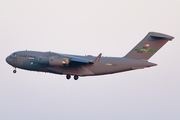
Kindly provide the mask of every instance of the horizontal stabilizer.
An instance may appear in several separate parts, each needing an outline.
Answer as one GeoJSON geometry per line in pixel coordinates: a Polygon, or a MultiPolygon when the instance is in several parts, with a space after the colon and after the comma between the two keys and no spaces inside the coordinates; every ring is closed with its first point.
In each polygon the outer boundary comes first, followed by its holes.
{"type": "Polygon", "coordinates": [[[151,35],[152,38],[156,38],[163,39],[163,38],[170,39],[170,40],[174,38],[173,37],[167,36],[159,36],[151,35]]]}
{"type": "Polygon", "coordinates": [[[158,36],[157,33],[154,35],[150,35],[150,39],[148,40],[152,41],[164,39],[170,40],[174,39],[174,37],[167,35],[158,33],[160,34],[158,36]]]}

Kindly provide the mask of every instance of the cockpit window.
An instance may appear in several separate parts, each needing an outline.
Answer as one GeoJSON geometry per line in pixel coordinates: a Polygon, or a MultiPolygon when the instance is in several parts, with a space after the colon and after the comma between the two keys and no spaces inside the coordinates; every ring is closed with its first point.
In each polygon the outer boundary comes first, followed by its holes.
{"type": "Polygon", "coordinates": [[[14,53],[9,56],[11,57],[17,57],[17,55],[18,54],[14,53]]]}
{"type": "Polygon", "coordinates": [[[14,53],[13,56],[16,57],[17,57],[17,54],[14,53]]]}

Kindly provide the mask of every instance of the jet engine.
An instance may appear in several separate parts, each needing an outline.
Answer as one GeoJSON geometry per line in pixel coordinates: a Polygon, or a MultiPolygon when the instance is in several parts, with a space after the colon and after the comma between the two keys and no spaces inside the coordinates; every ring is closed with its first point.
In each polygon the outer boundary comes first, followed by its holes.
{"type": "Polygon", "coordinates": [[[68,62],[60,58],[49,57],[45,57],[42,56],[38,57],[38,63],[42,65],[48,65],[55,66],[59,66],[68,65],[68,62]]]}
{"type": "Polygon", "coordinates": [[[49,65],[49,57],[45,57],[41,56],[39,57],[38,58],[38,63],[42,65],[49,65]]]}
{"type": "Polygon", "coordinates": [[[56,66],[61,66],[69,64],[68,63],[62,59],[60,58],[49,58],[49,65],[56,66]]]}

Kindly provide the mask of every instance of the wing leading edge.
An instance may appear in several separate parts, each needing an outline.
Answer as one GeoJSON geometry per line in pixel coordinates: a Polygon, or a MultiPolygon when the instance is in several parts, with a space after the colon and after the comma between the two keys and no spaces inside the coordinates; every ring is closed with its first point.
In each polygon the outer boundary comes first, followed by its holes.
{"type": "Polygon", "coordinates": [[[57,57],[61,57],[59,58],[63,59],[67,61],[68,59],[68,63],[71,62],[75,62],[89,64],[94,64],[94,62],[99,62],[99,61],[101,57],[102,53],[101,53],[97,56],[95,60],[91,60],[78,57],[73,56],[71,55],[59,54],[55,53],[51,53],[51,54],[56,56],[57,57]]]}
{"type": "Polygon", "coordinates": [[[84,59],[76,57],[73,57],[72,59],[71,57],[69,61],[72,62],[76,62],[89,64],[93,64],[93,61],[92,60],[84,59]]]}

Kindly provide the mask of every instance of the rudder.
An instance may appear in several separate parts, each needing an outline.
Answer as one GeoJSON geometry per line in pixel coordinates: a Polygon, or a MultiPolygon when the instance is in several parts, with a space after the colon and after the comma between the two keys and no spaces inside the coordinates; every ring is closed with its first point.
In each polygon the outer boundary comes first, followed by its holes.
{"type": "Polygon", "coordinates": [[[172,40],[174,37],[160,33],[154,32],[149,32],[141,42],[140,40],[140,43],[135,46],[125,57],[127,58],[138,59],[147,60],[151,57],[165,44],[170,40],[172,40]]]}

